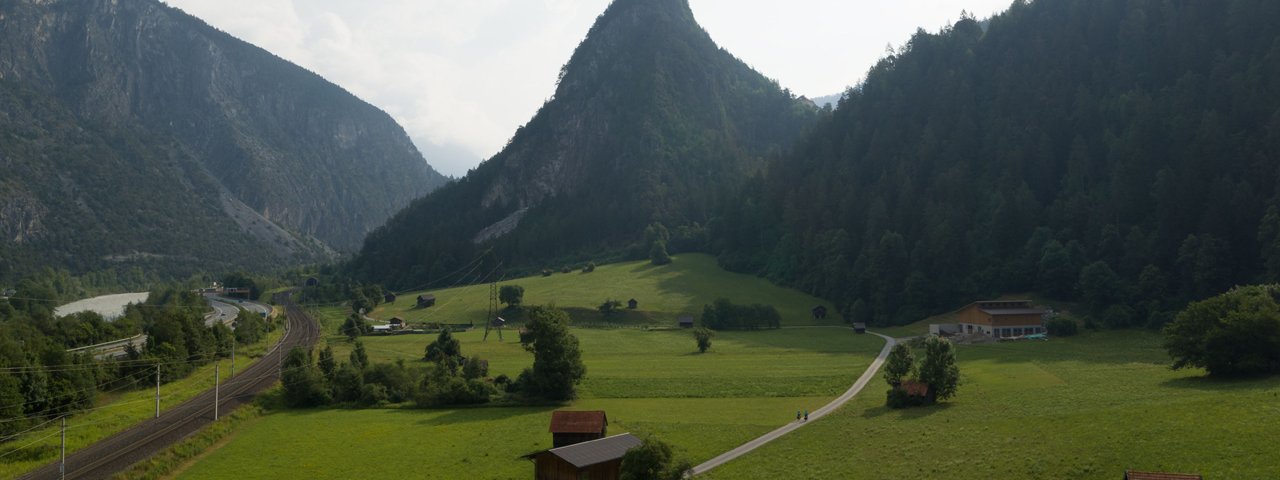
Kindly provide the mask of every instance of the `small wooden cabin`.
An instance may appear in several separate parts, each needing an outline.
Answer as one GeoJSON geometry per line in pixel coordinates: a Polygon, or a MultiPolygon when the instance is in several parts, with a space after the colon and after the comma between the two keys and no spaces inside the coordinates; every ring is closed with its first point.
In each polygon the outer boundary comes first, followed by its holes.
{"type": "Polygon", "coordinates": [[[390,304],[394,303],[398,299],[397,298],[396,294],[389,292],[388,292],[384,294],[384,303],[390,304]]]}
{"type": "Polygon", "coordinates": [[[389,320],[389,325],[392,330],[399,330],[404,329],[408,326],[405,320],[399,317],[394,317],[389,320]]]}
{"type": "Polygon", "coordinates": [[[819,305],[814,307],[811,311],[813,318],[817,320],[821,320],[826,318],[828,313],[828,308],[822,305],[819,305]]]}
{"type": "Polygon", "coordinates": [[[628,433],[552,449],[524,456],[535,462],[535,480],[616,480],[620,478],[620,470],[623,456],[631,449],[641,445],[642,440],[628,433]]]}
{"type": "Polygon", "coordinates": [[[865,323],[858,322],[853,324],[853,328],[857,334],[865,334],[867,328],[865,323]]]}
{"type": "Polygon", "coordinates": [[[627,308],[633,310],[637,309],[638,305],[638,301],[636,299],[632,298],[627,303],[627,308]]]}
{"type": "Polygon", "coordinates": [[[434,306],[436,303],[436,297],[432,294],[422,294],[417,297],[417,308],[426,308],[434,306]]]}
{"type": "Polygon", "coordinates": [[[693,317],[689,316],[683,316],[678,318],[678,326],[681,328],[694,328],[694,321],[693,317]]]}
{"type": "Polygon", "coordinates": [[[568,411],[560,410],[553,412],[549,430],[553,437],[553,447],[562,447],[588,441],[604,438],[607,434],[607,417],[605,411],[568,411]]]}

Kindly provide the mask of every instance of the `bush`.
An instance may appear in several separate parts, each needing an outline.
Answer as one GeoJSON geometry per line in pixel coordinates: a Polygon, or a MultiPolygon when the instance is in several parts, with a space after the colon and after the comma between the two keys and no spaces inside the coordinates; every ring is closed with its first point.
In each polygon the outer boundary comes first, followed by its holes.
{"type": "Polygon", "coordinates": [[[714,332],[704,327],[699,327],[701,328],[694,329],[693,333],[699,353],[705,353],[711,346],[711,341],[714,336],[714,332]]]}
{"type": "Polygon", "coordinates": [[[1194,367],[1203,368],[1212,376],[1226,376],[1280,373],[1280,300],[1280,285],[1238,287],[1224,294],[1191,304],[1177,316],[1175,320],[1164,328],[1166,349],[1174,360],[1173,369],[1194,367]]]}
{"type": "Polygon", "coordinates": [[[755,304],[748,306],[732,304],[729,300],[721,298],[716,300],[712,305],[705,305],[701,319],[702,326],[716,330],[754,330],[767,328],[772,329],[780,328],[780,314],[775,307],[769,305],[755,304]]]}
{"type": "Polygon", "coordinates": [[[1075,319],[1064,316],[1057,316],[1044,323],[1048,333],[1053,336],[1059,336],[1063,337],[1077,335],[1079,327],[1075,319]]]}

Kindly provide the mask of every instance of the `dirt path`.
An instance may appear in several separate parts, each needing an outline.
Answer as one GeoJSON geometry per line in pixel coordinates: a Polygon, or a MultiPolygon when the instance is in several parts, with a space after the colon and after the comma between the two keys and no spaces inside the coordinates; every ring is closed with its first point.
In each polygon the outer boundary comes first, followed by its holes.
{"type": "MultiPolygon", "coordinates": [[[[877,333],[867,332],[885,339],[886,343],[874,361],[847,391],[826,405],[814,411],[809,413],[809,422],[819,419],[841,407],[855,396],[874,378],[887,357],[891,348],[897,343],[896,339],[877,333]]],[[[692,475],[699,475],[747,453],[761,446],[808,424],[808,422],[792,422],[770,432],[692,468],[692,475]]]]}

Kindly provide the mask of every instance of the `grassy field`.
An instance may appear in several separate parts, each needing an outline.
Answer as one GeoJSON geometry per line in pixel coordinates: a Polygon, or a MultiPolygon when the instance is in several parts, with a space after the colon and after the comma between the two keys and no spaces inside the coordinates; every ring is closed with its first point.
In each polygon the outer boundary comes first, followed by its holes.
{"type": "Polygon", "coordinates": [[[795,478],[973,478],[1056,478],[1119,479],[1127,469],[1202,473],[1206,478],[1267,479],[1277,478],[1276,446],[1280,439],[1280,378],[1222,381],[1206,379],[1200,371],[1171,371],[1159,335],[1145,332],[1105,332],[1043,342],[1009,343],[959,347],[962,384],[957,398],[940,406],[894,412],[883,407],[883,384],[875,385],[840,411],[709,473],[712,479],[795,478]]]}
{"type": "MultiPolygon", "coordinates": [[[[149,376],[141,380],[144,389],[100,393],[94,410],[69,417],[67,423],[67,450],[69,454],[154,416],[155,408],[155,391],[144,387],[155,383],[149,376]]],[[[60,453],[60,429],[56,422],[50,422],[47,426],[30,432],[0,448],[0,478],[12,478],[57,459],[60,453]]],[[[215,365],[211,364],[199,368],[185,378],[161,385],[161,409],[166,410],[182,403],[214,385],[215,365]]],[[[276,329],[255,345],[243,348],[237,352],[237,370],[243,370],[252,361],[262,356],[283,334],[283,329],[276,329]]],[[[227,381],[230,366],[227,360],[222,365],[222,379],[227,381]]]]}
{"type": "MultiPolygon", "coordinates": [[[[574,316],[578,324],[602,321],[595,309],[607,299],[616,299],[624,303],[633,298],[639,302],[638,310],[626,316],[626,323],[675,326],[678,316],[689,315],[698,318],[704,306],[719,298],[727,298],[735,303],[746,304],[759,303],[773,305],[781,312],[783,325],[836,325],[844,323],[832,305],[798,291],[779,288],[758,277],[736,274],[719,269],[713,256],[684,253],[667,266],[652,266],[647,261],[602,265],[591,273],[556,273],[548,277],[530,277],[498,283],[500,285],[517,284],[525,289],[524,300],[525,304],[549,304],[594,316],[574,316]],[[819,322],[811,318],[810,309],[819,304],[825,304],[831,313],[825,321],[819,322]]],[[[400,293],[396,303],[381,306],[370,315],[374,318],[386,320],[396,315],[411,322],[474,323],[482,325],[488,308],[489,290],[485,284],[429,292],[437,296],[437,305],[426,309],[416,308],[415,298],[424,291],[400,293]]]]}
{"type": "MultiPolygon", "coordinates": [[[[829,325],[794,328],[813,322],[807,310],[822,302],[802,293],[773,286],[758,279],[720,271],[710,257],[686,254],[669,267],[654,268],[642,263],[601,266],[591,274],[571,273],[514,281],[526,288],[526,303],[554,303],[558,306],[592,308],[608,297],[640,300],[640,310],[657,324],[674,323],[676,316],[701,310],[702,305],[722,296],[739,303],[775,304],[789,329],[748,332],[718,332],[710,352],[697,355],[693,336],[686,330],[627,328],[576,328],[588,374],[579,390],[581,398],[566,408],[607,410],[611,433],[655,434],[693,461],[702,461],[793,420],[796,410],[816,409],[846,389],[864,371],[884,343],[878,338],[829,325]]],[[[439,410],[399,409],[290,411],[270,413],[235,433],[230,441],[180,474],[178,478],[209,479],[256,477],[356,478],[527,478],[532,467],[521,455],[551,446],[547,429],[551,407],[489,407],[439,410]]],[[[473,315],[483,318],[488,289],[481,286],[437,291],[438,306],[426,311],[409,309],[413,294],[400,295],[400,304],[374,312],[382,318],[398,315],[423,321],[454,323],[473,315]]],[[[519,347],[513,328],[500,343],[494,333],[484,342],[482,328],[456,334],[465,355],[478,355],[490,361],[490,375],[515,375],[532,363],[532,355],[519,347]]],[[[434,334],[363,338],[370,357],[376,361],[418,362],[434,334]]],[[[332,333],[347,311],[332,307],[315,309],[332,333]]],[[[351,347],[341,336],[327,337],[339,359],[345,359],[351,347]]]]}

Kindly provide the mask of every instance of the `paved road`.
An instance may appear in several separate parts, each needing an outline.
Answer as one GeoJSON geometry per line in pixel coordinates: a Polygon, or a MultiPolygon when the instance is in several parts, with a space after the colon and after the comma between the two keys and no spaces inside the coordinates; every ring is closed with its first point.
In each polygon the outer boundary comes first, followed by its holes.
{"type": "MultiPolygon", "coordinates": [[[[67,456],[66,479],[97,479],[108,478],[138,462],[144,460],[178,442],[213,421],[214,393],[211,389],[161,414],[159,418],[153,418],[67,456]]],[[[232,379],[223,383],[218,401],[220,415],[227,415],[239,406],[252,400],[257,393],[270,387],[278,380],[278,367],[279,357],[295,346],[313,346],[320,335],[319,325],[287,298],[280,298],[281,302],[286,308],[287,332],[273,350],[232,379]]],[[[22,477],[26,479],[59,479],[59,465],[56,461],[22,477]]]]}
{"type": "MultiPolygon", "coordinates": [[[[897,342],[894,338],[871,332],[867,332],[885,339],[886,343],[877,357],[867,369],[846,392],[828,404],[810,413],[809,422],[822,418],[845,404],[857,394],[873,379],[884,362],[890,350],[897,342]]],[[[808,422],[792,422],[694,467],[691,471],[693,475],[701,474],[739,457],[765,444],[808,424],[808,422]]]]}
{"type": "Polygon", "coordinates": [[[249,311],[263,315],[269,315],[272,310],[271,306],[261,303],[247,300],[224,297],[210,294],[205,294],[206,298],[219,301],[230,304],[236,305],[249,311]]]}
{"type": "Polygon", "coordinates": [[[222,323],[230,327],[234,321],[238,316],[240,309],[236,305],[215,299],[211,297],[206,297],[206,299],[214,311],[205,317],[205,324],[210,327],[218,323],[222,323]]]}

